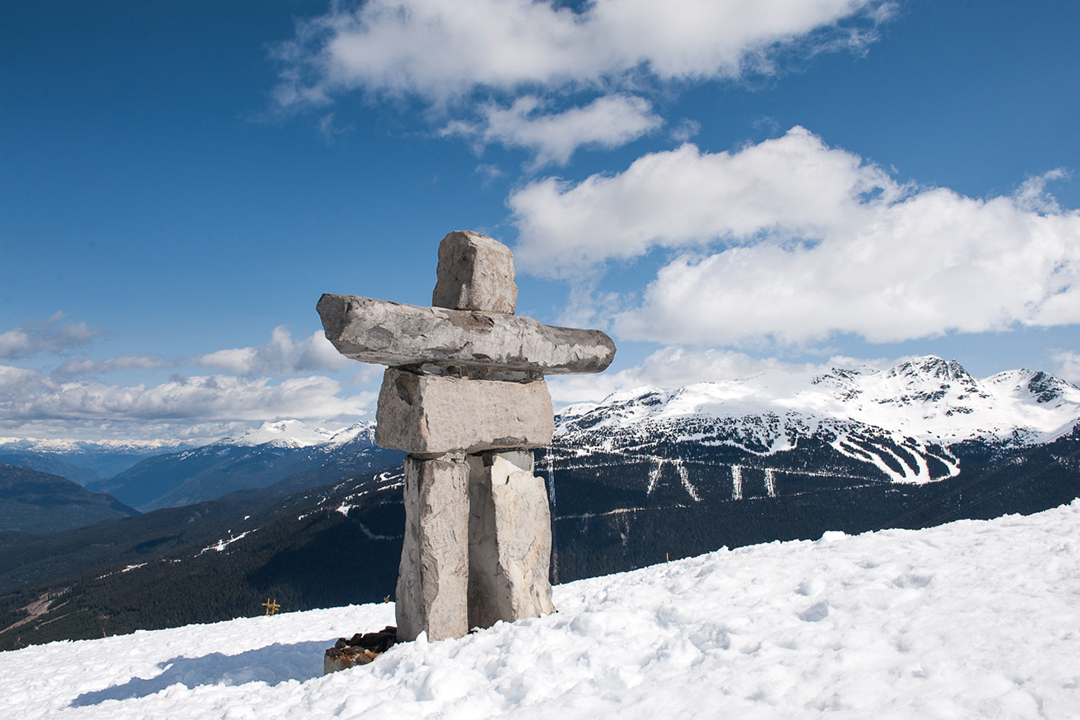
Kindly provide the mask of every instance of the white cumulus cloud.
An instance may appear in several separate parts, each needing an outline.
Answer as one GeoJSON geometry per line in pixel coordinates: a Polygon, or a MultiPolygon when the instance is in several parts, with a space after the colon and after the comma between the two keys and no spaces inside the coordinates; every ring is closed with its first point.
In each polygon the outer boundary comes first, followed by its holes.
{"type": "Polygon", "coordinates": [[[490,104],[482,108],[483,120],[478,123],[453,121],[442,132],[447,135],[463,135],[474,138],[478,145],[498,143],[508,147],[522,147],[534,152],[533,168],[551,164],[565,165],[577,149],[583,146],[607,148],[619,147],[659,127],[664,121],[653,112],[649,102],[639,97],[618,95],[600,97],[585,106],[571,108],[561,112],[543,113],[543,101],[533,95],[517,98],[508,108],[490,104]]]}
{"type": "Polygon", "coordinates": [[[613,330],[623,337],[683,345],[759,345],[764,342],[794,345],[819,341],[835,333],[854,333],[874,342],[897,341],[946,333],[1000,330],[1019,325],[1054,325],[1080,322],[1080,212],[1059,210],[1042,185],[1058,172],[1025,183],[1014,197],[969,198],[944,188],[903,187],[878,167],[797,127],[781,137],[731,153],[703,153],[692,145],[641,157],[620,175],[591,177],[573,186],[550,178],[529,184],[509,198],[520,233],[515,254],[524,269],[543,275],[574,278],[593,273],[611,259],[633,260],[660,246],[676,252],[646,289],[641,304],[616,314],[613,330]]]}
{"type": "Polygon", "coordinates": [[[370,0],[351,10],[335,5],[329,14],[303,24],[296,38],[280,51],[287,65],[277,95],[281,103],[326,102],[333,93],[356,88],[399,95],[414,94],[436,101],[467,95],[478,87],[508,91],[530,86],[552,88],[595,85],[643,71],[661,80],[735,78],[750,66],[761,67],[774,48],[831,28],[830,37],[818,39],[817,44],[835,46],[837,34],[850,46],[868,42],[867,28],[839,28],[842,20],[862,17],[871,26],[887,14],[889,4],[874,0],[672,0],[662,3],[633,0],[593,0],[578,13],[556,2],[537,0],[370,0]]]}
{"type": "MultiPolygon", "coordinates": [[[[576,11],[555,0],[370,0],[358,5],[333,4],[329,13],[299,24],[296,36],[276,49],[283,68],[274,94],[281,108],[325,107],[341,94],[357,90],[372,97],[417,98],[454,119],[443,130],[466,135],[480,143],[497,143],[534,151],[534,166],[567,162],[578,146],[616,147],[658,127],[661,122],[647,101],[627,94],[664,88],[665,93],[682,83],[741,78],[747,73],[776,74],[779,56],[793,51],[804,56],[840,48],[861,49],[877,38],[875,28],[892,14],[889,0],[670,0],[662,3],[637,0],[592,0],[576,11]],[[582,93],[600,96],[588,104],[541,113],[537,97],[565,98],[582,93]]],[[[684,138],[691,125],[675,129],[684,138]]]]}
{"type": "Polygon", "coordinates": [[[339,353],[319,330],[304,340],[294,340],[288,327],[278,326],[272,330],[270,339],[265,345],[219,350],[194,359],[196,365],[216,368],[240,375],[291,374],[352,368],[359,367],[356,362],[346,358],[339,353]]]}

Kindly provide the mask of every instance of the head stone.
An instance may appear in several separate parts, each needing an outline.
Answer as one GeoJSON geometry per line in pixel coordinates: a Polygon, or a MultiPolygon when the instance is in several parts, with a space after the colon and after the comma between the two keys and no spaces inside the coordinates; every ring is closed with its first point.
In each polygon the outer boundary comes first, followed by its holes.
{"type": "Polygon", "coordinates": [[[432,304],[437,307],[508,314],[515,313],[517,294],[512,251],[503,244],[485,235],[468,231],[456,231],[448,234],[440,243],[438,255],[437,283],[434,290],[432,304]]]}

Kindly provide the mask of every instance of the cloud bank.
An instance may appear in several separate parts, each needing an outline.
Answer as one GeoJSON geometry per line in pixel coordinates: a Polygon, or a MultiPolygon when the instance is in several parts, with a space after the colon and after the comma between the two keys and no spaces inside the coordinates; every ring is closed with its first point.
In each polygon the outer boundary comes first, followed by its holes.
{"type": "MultiPolygon", "coordinates": [[[[286,326],[278,326],[265,345],[227,349],[192,358],[166,359],[156,354],[130,355],[103,359],[71,358],[49,373],[0,363],[0,427],[21,435],[68,436],[80,432],[90,438],[111,436],[123,439],[169,439],[209,440],[245,427],[249,423],[291,418],[306,419],[330,426],[348,424],[371,414],[377,392],[356,389],[355,383],[366,384],[362,366],[339,355],[320,332],[296,341],[286,326]],[[131,378],[141,372],[194,366],[219,369],[225,373],[190,376],[178,374],[163,382],[135,383],[131,378]],[[345,369],[359,369],[349,387],[321,373],[345,369]],[[105,382],[99,376],[124,372],[124,382],[105,382]]],[[[40,347],[67,347],[87,333],[83,324],[56,327],[57,320],[33,336],[40,347]]],[[[20,352],[34,344],[21,343],[20,352]]],[[[0,337],[13,337],[13,331],[0,337]]]]}
{"type": "Polygon", "coordinates": [[[250,378],[221,375],[188,377],[176,376],[166,382],[152,386],[108,384],[99,381],[61,382],[33,370],[0,365],[0,416],[8,428],[32,422],[63,420],[110,422],[165,421],[260,421],[284,418],[314,419],[357,418],[364,415],[375,398],[375,393],[366,392],[350,397],[339,397],[343,386],[331,378],[316,376],[291,378],[275,383],[268,377],[250,378]]]}
{"type": "Polygon", "coordinates": [[[891,342],[958,332],[998,331],[1019,325],[1048,326],[1080,322],[1080,212],[1061,210],[1045,190],[1045,180],[1061,177],[1059,171],[1027,181],[1013,196],[977,200],[946,189],[900,185],[879,167],[841,149],[832,148],[805,129],[796,127],[783,136],[731,153],[704,153],[692,145],[644,156],[619,175],[595,175],[575,185],[548,178],[528,184],[508,199],[520,233],[515,253],[523,269],[543,276],[579,279],[601,271],[609,261],[634,260],[659,247],[674,252],[645,291],[640,303],[615,314],[613,328],[620,337],[679,345],[800,345],[821,341],[836,333],[852,333],[872,342],[891,342]]]}

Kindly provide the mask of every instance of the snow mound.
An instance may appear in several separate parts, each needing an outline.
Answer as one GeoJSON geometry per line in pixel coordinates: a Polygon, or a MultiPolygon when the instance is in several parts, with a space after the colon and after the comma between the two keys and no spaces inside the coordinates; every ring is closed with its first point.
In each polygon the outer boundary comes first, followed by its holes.
{"type": "Polygon", "coordinates": [[[950,718],[957,717],[1070,718],[1080,716],[1080,604],[1080,502],[1037,514],[957,523],[920,531],[892,530],[852,537],[831,531],[815,542],[776,543],[719,552],[622,574],[571,583],[555,588],[556,615],[487,629],[457,641],[400,644],[370,665],[322,677],[322,653],[337,637],[378,629],[394,620],[390,603],[252,618],[82,642],[64,642],[0,654],[0,718],[421,718],[713,718],[950,718]]]}

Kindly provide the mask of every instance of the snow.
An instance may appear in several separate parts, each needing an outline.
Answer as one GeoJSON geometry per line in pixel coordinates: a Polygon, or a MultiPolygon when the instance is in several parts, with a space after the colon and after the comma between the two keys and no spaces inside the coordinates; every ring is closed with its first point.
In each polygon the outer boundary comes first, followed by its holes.
{"type": "Polygon", "coordinates": [[[244,538],[246,536],[253,531],[247,530],[235,536],[230,535],[229,539],[219,539],[219,541],[201,550],[198,554],[201,555],[209,551],[224,552],[229,545],[244,538]]]}
{"type": "Polygon", "coordinates": [[[1080,502],[1036,515],[957,523],[919,531],[892,530],[852,537],[831,531],[815,542],[774,543],[718,552],[627,573],[566,584],[554,589],[558,614],[484,630],[457,641],[403,643],[367,666],[322,677],[322,653],[336,638],[394,623],[391,603],[252,618],[88,641],[64,642],[0,654],[0,718],[26,718],[468,718],[729,717],[748,718],[1076,718],[1080,712],[1080,502]]]}

